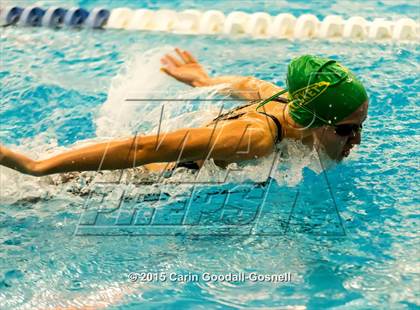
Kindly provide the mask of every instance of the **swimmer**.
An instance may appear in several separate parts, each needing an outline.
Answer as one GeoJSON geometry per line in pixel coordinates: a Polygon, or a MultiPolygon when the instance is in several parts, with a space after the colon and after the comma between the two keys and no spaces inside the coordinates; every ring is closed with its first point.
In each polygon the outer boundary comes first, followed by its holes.
{"type": "Polygon", "coordinates": [[[288,66],[287,89],[282,89],[274,84],[251,77],[233,76],[210,77],[203,67],[190,52],[176,48],[174,54],[167,54],[161,59],[163,72],[181,82],[194,87],[203,87],[226,83],[230,95],[251,101],[249,103],[219,116],[209,123],[197,128],[186,128],[159,135],[142,135],[112,140],[69,150],[62,153],[43,160],[35,160],[0,145],[0,164],[25,174],[40,176],[66,172],[110,170],[130,168],[143,166],[150,171],[159,171],[181,167],[199,169],[206,159],[213,159],[218,166],[225,167],[230,163],[246,161],[270,155],[275,149],[276,144],[284,139],[300,140],[304,144],[325,153],[332,159],[338,162],[349,155],[353,146],[360,144],[362,124],[366,119],[368,107],[368,97],[364,87],[354,74],[336,61],[316,56],[306,55],[293,59],[288,66]]]}

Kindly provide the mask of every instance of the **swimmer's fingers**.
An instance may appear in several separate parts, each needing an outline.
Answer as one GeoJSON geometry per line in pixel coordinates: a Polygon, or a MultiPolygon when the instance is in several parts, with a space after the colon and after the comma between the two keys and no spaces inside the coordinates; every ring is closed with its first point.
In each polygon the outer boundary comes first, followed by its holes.
{"type": "Polygon", "coordinates": [[[188,60],[190,60],[187,62],[192,63],[198,63],[198,62],[194,56],[188,51],[185,50],[183,53],[188,60]]]}
{"type": "Polygon", "coordinates": [[[162,60],[162,63],[166,64],[169,67],[178,67],[182,65],[182,64],[179,60],[172,56],[168,54],[164,56],[162,60]]]}
{"type": "Polygon", "coordinates": [[[173,57],[169,55],[165,55],[161,60],[162,65],[163,65],[160,69],[160,70],[168,75],[173,77],[176,78],[176,72],[177,68],[181,66],[181,64],[178,60],[173,57]]]}
{"type": "Polygon", "coordinates": [[[175,48],[175,50],[178,55],[185,63],[186,64],[190,63],[190,59],[184,54],[185,52],[180,50],[179,48],[175,48]]]}

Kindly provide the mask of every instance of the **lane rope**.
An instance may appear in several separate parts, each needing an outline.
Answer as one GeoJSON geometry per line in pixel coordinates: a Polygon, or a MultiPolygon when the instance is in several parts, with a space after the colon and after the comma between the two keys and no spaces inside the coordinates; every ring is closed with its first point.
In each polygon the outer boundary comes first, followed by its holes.
{"type": "Polygon", "coordinates": [[[215,10],[203,11],[189,9],[181,11],[167,10],[132,9],[123,7],[110,10],[103,8],[95,8],[90,11],[77,7],[70,8],[52,7],[45,9],[35,6],[24,8],[16,6],[0,7],[0,26],[6,26],[15,25],[36,27],[40,26],[58,28],[72,27],[118,29],[149,31],[161,31],[175,33],[197,35],[214,35],[218,34],[231,35],[242,35],[257,38],[302,39],[347,40],[353,41],[410,42],[418,43],[420,38],[420,24],[413,19],[407,18],[401,18],[397,20],[388,20],[384,18],[376,18],[370,21],[360,16],[354,16],[347,19],[337,15],[328,15],[322,21],[312,14],[306,14],[296,17],[292,14],[284,13],[274,16],[264,12],[248,13],[237,11],[232,12],[227,15],[220,11],[215,10]]]}

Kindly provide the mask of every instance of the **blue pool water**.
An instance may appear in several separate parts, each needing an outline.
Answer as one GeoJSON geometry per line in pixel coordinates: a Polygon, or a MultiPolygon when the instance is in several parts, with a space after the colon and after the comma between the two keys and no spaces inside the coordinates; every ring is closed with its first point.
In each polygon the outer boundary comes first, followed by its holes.
{"type": "MultiPolygon", "coordinates": [[[[86,174],[64,182],[60,176],[37,178],[21,175],[1,166],[0,227],[0,309],[43,309],[48,306],[75,307],[92,306],[113,309],[232,309],[250,307],[297,309],[417,309],[420,304],[420,272],[418,231],[419,215],[418,153],[419,45],[312,41],[261,40],[210,36],[192,36],[141,32],[31,29],[10,27],[2,30],[0,78],[1,83],[0,142],[34,157],[44,157],[87,141],[96,141],[156,130],[162,103],[140,102],[126,105],[125,98],[194,98],[185,102],[165,103],[165,117],[176,117],[162,125],[168,129],[197,125],[210,119],[218,113],[218,103],[199,103],[198,98],[219,98],[209,90],[194,90],[170,80],[159,72],[159,56],[177,46],[191,50],[213,75],[250,75],[269,80],[283,87],[287,63],[298,54],[313,53],[338,59],[359,75],[367,87],[370,98],[369,115],[363,130],[363,143],[341,164],[322,172],[317,156],[298,144],[287,142],[280,146],[285,157],[278,162],[267,182],[272,158],[244,166],[223,182],[224,172],[208,163],[196,185],[184,183],[195,179],[189,172],[179,171],[172,177],[161,179],[157,185],[140,183],[141,171],[126,171],[120,180],[120,173],[86,174]],[[193,274],[257,273],[262,274],[291,272],[293,281],[286,283],[252,282],[132,282],[127,278],[130,272],[193,274]],[[123,191],[126,196],[122,213],[113,212],[123,191]],[[94,221],[101,204],[106,210],[94,221]],[[153,213],[153,225],[145,225],[153,213]],[[136,209],[136,223],[130,217],[136,209]]],[[[309,11],[320,17],[335,13],[348,17],[356,14],[368,17],[418,17],[415,5],[402,1],[318,2],[296,1],[289,5],[285,2],[209,1],[148,1],[149,8],[200,8],[204,2],[207,9],[265,11],[273,14],[285,11],[298,15],[309,11]]],[[[129,1],[56,1],[69,7],[71,2],[91,9],[100,4],[106,7],[135,6],[129,1]]]]}

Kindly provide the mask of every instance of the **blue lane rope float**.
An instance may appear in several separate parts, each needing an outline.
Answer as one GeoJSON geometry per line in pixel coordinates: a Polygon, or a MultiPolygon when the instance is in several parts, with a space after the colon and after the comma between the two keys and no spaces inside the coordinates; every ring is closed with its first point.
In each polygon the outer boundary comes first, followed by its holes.
{"type": "Polygon", "coordinates": [[[36,6],[32,6],[24,9],[19,19],[18,24],[24,26],[31,26],[36,27],[41,25],[42,18],[46,11],[36,6]]]}
{"type": "Polygon", "coordinates": [[[69,27],[81,27],[82,25],[88,17],[89,13],[88,11],[82,8],[74,7],[70,9],[69,9],[66,14],[64,20],[64,24],[69,27]]]}
{"type": "Polygon", "coordinates": [[[15,24],[19,19],[23,11],[23,8],[16,6],[10,6],[5,8],[1,9],[0,16],[0,25],[3,26],[7,26],[15,24]]]}
{"type": "Polygon", "coordinates": [[[104,26],[108,19],[110,15],[110,11],[103,8],[94,8],[89,14],[88,18],[86,19],[84,23],[86,27],[91,28],[101,28],[104,26]]]}
{"type": "Polygon", "coordinates": [[[62,26],[64,22],[64,18],[66,14],[67,10],[63,8],[59,7],[51,7],[46,10],[46,11],[43,17],[42,18],[42,26],[47,27],[52,27],[54,28],[62,26]]]}

